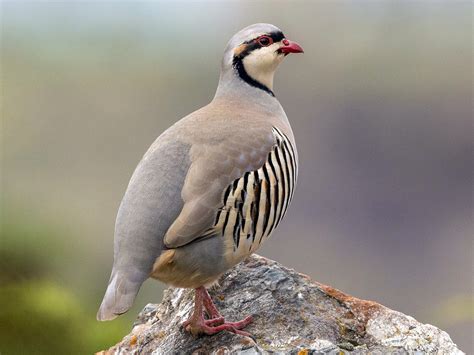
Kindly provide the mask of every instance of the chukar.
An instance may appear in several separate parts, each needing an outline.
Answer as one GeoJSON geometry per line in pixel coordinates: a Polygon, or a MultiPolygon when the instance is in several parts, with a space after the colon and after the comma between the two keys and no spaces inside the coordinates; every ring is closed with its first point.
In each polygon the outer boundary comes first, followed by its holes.
{"type": "Polygon", "coordinates": [[[271,234],[283,218],[294,193],[298,170],[298,159],[293,134],[285,112],[273,92],[274,72],[287,54],[304,52],[298,44],[285,38],[281,30],[271,24],[254,24],[243,29],[233,36],[225,49],[219,82],[215,96],[211,103],[183,118],[158,137],[143,157],[132,176],[118,211],[115,228],[114,261],[110,280],[97,316],[98,320],[110,320],[127,311],[131,306],[143,282],[151,277],[177,287],[195,289],[195,306],[192,316],[183,324],[185,329],[195,334],[213,334],[225,330],[244,335],[250,335],[241,330],[252,321],[250,316],[238,322],[226,322],[213,303],[205,287],[211,285],[226,271],[257,250],[271,234]]]}

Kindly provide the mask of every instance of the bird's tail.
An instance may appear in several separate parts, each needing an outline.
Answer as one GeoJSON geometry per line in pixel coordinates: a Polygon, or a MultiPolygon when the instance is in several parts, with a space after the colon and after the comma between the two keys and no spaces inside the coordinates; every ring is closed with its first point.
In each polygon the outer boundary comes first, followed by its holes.
{"type": "Polygon", "coordinates": [[[97,320],[102,321],[111,320],[124,313],[130,309],[142,283],[129,279],[125,273],[117,271],[112,274],[102,302],[97,314],[97,320]]]}

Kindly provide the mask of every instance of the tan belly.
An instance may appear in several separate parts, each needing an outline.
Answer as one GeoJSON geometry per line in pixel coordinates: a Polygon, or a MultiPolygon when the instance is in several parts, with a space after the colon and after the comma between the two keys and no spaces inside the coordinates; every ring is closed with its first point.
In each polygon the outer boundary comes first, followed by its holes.
{"type": "Polygon", "coordinates": [[[215,236],[198,242],[194,242],[179,248],[164,250],[155,262],[150,277],[154,278],[171,285],[175,287],[188,288],[194,288],[211,285],[217,281],[221,275],[231,267],[226,261],[224,257],[223,239],[215,236]]]}
{"type": "Polygon", "coordinates": [[[174,287],[187,288],[195,288],[213,283],[218,279],[220,275],[204,275],[197,267],[193,270],[180,263],[179,259],[175,259],[176,249],[172,249],[164,252],[156,260],[152,272],[150,276],[174,287]]]}

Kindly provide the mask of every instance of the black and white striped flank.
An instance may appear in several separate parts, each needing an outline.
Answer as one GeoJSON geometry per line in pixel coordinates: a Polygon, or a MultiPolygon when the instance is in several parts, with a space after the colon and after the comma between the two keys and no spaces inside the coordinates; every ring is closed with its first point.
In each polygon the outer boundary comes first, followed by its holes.
{"type": "Polygon", "coordinates": [[[218,231],[225,238],[233,239],[234,255],[243,257],[255,251],[271,234],[283,218],[293,197],[298,171],[297,161],[295,149],[286,135],[280,130],[274,127],[273,132],[276,142],[265,163],[260,169],[245,173],[243,177],[235,180],[227,188],[223,196],[223,205],[217,214],[213,230],[218,231]]]}

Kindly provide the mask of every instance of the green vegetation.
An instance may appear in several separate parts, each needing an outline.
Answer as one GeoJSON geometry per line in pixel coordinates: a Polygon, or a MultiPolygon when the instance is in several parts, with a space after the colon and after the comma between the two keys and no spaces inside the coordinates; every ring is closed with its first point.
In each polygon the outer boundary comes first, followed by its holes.
{"type": "Polygon", "coordinates": [[[77,354],[93,353],[117,340],[125,333],[124,324],[120,321],[108,323],[104,326],[90,318],[85,308],[71,292],[57,284],[44,280],[27,281],[10,283],[1,287],[0,296],[0,302],[2,306],[0,310],[0,341],[2,349],[6,354],[77,354]]]}
{"type": "Polygon", "coordinates": [[[57,257],[68,258],[67,253],[60,253],[61,246],[52,229],[37,223],[21,224],[13,218],[9,218],[9,222],[2,226],[0,253],[1,266],[0,273],[0,348],[1,354],[90,354],[110,346],[129,331],[129,323],[121,319],[107,323],[100,323],[95,320],[96,304],[90,304],[76,295],[69,289],[56,280],[52,272],[57,257]]]}

